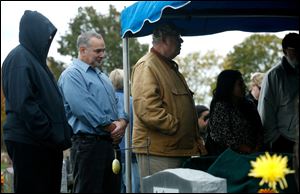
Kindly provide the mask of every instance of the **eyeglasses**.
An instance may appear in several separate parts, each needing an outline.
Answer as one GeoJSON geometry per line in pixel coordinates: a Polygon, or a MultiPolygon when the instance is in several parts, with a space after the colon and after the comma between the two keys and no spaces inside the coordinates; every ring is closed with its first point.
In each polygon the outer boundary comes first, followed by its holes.
{"type": "Polygon", "coordinates": [[[98,48],[100,49],[95,49],[92,51],[98,54],[102,52],[103,54],[105,52],[105,48],[98,48]]]}
{"type": "Polygon", "coordinates": [[[297,55],[299,51],[299,49],[290,47],[288,47],[284,50],[287,50],[285,51],[289,53],[289,55],[297,55]]]}
{"type": "Polygon", "coordinates": [[[103,53],[104,54],[106,50],[107,49],[103,48],[94,49],[90,47],[85,47],[85,50],[92,51],[95,53],[100,54],[98,53],[103,53]]]}

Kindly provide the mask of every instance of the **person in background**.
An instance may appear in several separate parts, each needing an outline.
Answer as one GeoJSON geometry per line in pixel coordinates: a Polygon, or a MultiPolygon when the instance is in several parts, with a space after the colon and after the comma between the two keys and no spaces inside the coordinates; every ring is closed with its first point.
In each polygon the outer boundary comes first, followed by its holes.
{"type": "Polygon", "coordinates": [[[209,110],[206,106],[202,105],[197,105],[196,108],[197,113],[198,117],[198,122],[199,130],[200,134],[204,141],[204,143],[205,143],[207,136],[207,126],[209,118],[209,110]]]}
{"type": "Polygon", "coordinates": [[[112,162],[116,156],[116,150],[118,150],[118,145],[124,135],[128,119],[122,105],[118,102],[113,85],[107,75],[100,71],[101,63],[105,55],[105,43],[103,37],[94,31],[88,31],[79,35],[77,41],[78,59],[74,59],[67,69],[63,71],[58,82],[60,91],[63,97],[67,117],[69,123],[72,127],[74,134],[72,139],[71,158],[73,169],[74,184],[73,189],[73,193],[108,193],[112,192],[116,193],[120,193],[120,182],[121,178],[120,174],[114,174],[112,170],[112,162]]]}
{"type": "Polygon", "coordinates": [[[178,65],[173,59],[180,53],[181,45],[183,41],[177,28],[171,24],[162,24],[153,31],[153,46],[150,51],[137,62],[134,67],[132,73],[132,91],[134,115],[133,136],[133,145],[138,161],[140,176],[141,188],[143,188],[141,179],[146,176],[168,168],[176,168],[181,167],[183,162],[191,156],[200,155],[204,148],[198,129],[197,119],[197,115],[193,98],[193,94],[189,88],[182,74],[179,72],[178,65]]]}
{"type": "Polygon", "coordinates": [[[296,141],[296,132],[297,124],[299,124],[299,119],[296,108],[299,97],[299,58],[300,50],[299,51],[300,42],[299,33],[289,33],[283,38],[282,43],[283,54],[284,54],[280,63],[269,70],[264,77],[261,90],[259,103],[258,104],[258,109],[264,128],[264,143],[267,150],[274,152],[284,152],[293,153],[294,145],[296,141]]]}
{"type": "Polygon", "coordinates": [[[260,95],[261,85],[264,74],[265,73],[256,72],[251,76],[250,89],[247,95],[246,96],[247,99],[253,102],[256,106],[257,108],[258,104],[258,100],[260,95]]]}
{"type": "MultiPolygon", "coordinates": [[[[115,89],[116,95],[120,104],[124,107],[124,86],[123,81],[124,77],[124,73],[122,69],[115,69],[110,73],[109,78],[110,78],[115,89]]],[[[132,193],[140,193],[140,189],[139,174],[137,160],[135,155],[132,151],[131,164],[131,173],[132,193]]],[[[121,156],[122,170],[121,189],[121,193],[126,193],[126,184],[125,163],[125,139],[123,136],[121,143],[120,142],[121,156]]],[[[129,136],[132,137],[133,118],[132,101],[132,97],[130,97],[130,112],[129,123],[131,135],[129,136]]]]}
{"type": "Polygon", "coordinates": [[[61,185],[63,155],[63,151],[71,146],[71,139],[72,131],[66,119],[63,102],[55,80],[47,65],[47,57],[50,46],[57,31],[56,27],[43,15],[36,11],[26,10],[21,18],[19,28],[19,40],[20,44],[11,51],[3,62],[1,79],[2,77],[3,90],[5,98],[6,119],[3,128],[4,139],[9,156],[13,162],[14,178],[14,192],[35,193],[59,193],[61,185]]]}
{"type": "Polygon", "coordinates": [[[213,92],[213,98],[210,107],[210,118],[208,124],[208,136],[206,144],[205,143],[207,150],[210,155],[219,155],[228,148],[230,148],[239,153],[247,154],[260,151],[263,143],[263,131],[261,121],[255,105],[245,98],[245,92],[246,94],[244,81],[240,72],[236,70],[224,70],[218,75],[216,87],[213,92]]]}

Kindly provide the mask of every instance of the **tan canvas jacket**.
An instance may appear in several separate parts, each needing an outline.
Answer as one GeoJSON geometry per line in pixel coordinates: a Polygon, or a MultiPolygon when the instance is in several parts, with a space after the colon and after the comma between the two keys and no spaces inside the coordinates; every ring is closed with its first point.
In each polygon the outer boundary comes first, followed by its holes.
{"type": "Polygon", "coordinates": [[[133,136],[133,140],[134,152],[139,153],[147,153],[147,148],[145,147],[149,142],[149,153],[154,155],[163,156],[186,156],[199,155],[197,140],[199,136],[197,128],[197,119],[195,107],[191,92],[188,87],[184,78],[177,70],[177,64],[164,58],[153,50],[140,59],[134,67],[132,74],[132,92],[134,113],[133,136]]]}

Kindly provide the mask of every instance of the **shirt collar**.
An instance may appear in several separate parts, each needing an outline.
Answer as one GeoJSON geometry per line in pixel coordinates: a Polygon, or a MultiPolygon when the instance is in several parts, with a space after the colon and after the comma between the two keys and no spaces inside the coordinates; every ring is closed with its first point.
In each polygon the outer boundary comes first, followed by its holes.
{"type": "Polygon", "coordinates": [[[73,64],[77,66],[84,71],[87,72],[89,68],[93,68],[91,66],[84,62],[79,59],[74,59],[73,62],[73,64]]]}
{"type": "Polygon", "coordinates": [[[96,67],[97,68],[94,68],[89,65],[83,61],[79,59],[74,59],[73,61],[73,65],[74,64],[80,68],[82,70],[86,72],[90,69],[91,70],[95,71],[97,74],[101,74],[102,73],[100,69],[96,67]]]}

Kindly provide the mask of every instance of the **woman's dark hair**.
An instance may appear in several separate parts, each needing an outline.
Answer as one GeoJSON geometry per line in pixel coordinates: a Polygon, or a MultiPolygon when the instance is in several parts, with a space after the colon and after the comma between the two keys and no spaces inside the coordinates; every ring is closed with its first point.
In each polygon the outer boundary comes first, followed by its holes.
{"type": "Polygon", "coordinates": [[[196,110],[198,118],[200,118],[203,112],[208,111],[210,110],[205,106],[203,105],[196,105],[196,110]]]}
{"type": "Polygon", "coordinates": [[[213,98],[210,106],[210,110],[213,111],[213,110],[215,103],[220,102],[229,102],[230,104],[233,94],[233,92],[236,81],[239,80],[243,79],[242,76],[241,72],[237,70],[224,70],[218,75],[216,87],[213,92],[213,98]]]}

